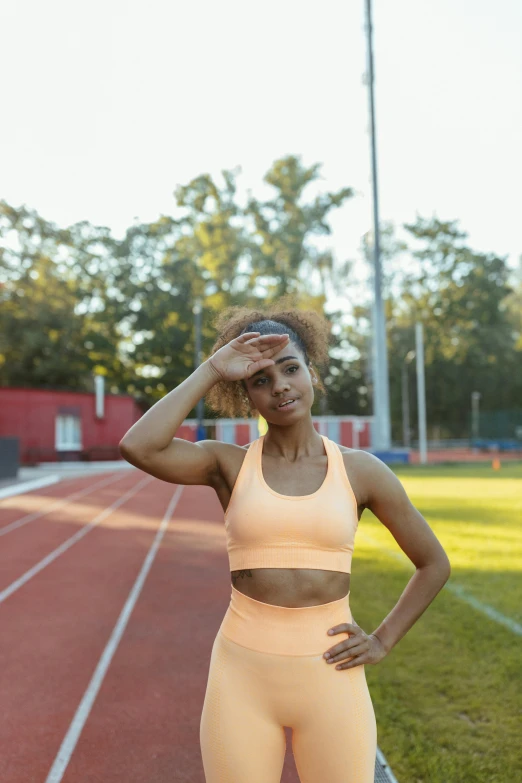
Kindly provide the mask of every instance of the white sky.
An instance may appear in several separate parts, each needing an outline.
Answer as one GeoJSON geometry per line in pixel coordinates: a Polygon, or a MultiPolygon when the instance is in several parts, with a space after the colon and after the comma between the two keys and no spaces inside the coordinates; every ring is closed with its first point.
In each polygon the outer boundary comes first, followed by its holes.
{"type": "MultiPolygon", "coordinates": [[[[2,76],[0,138],[0,197],[17,207],[24,203],[63,227],[84,219],[110,227],[119,238],[136,217],[145,222],[175,211],[174,188],[201,173],[242,166],[239,184],[263,196],[262,177],[275,159],[289,153],[302,155],[304,164],[323,163],[321,189],[335,190],[350,185],[360,194],[333,215],[331,244],[338,259],[356,256],[362,234],[371,227],[371,208],[368,97],[362,78],[366,68],[364,0],[265,0],[261,3],[244,0],[88,0],[20,0],[0,6],[0,65],[2,76]]],[[[438,0],[437,4],[411,0],[373,0],[378,160],[381,220],[411,221],[417,213],[459,220],[474,249],[508,255],[513,267],[522,251],[521,223],[522,139],[522,7],[520,0],[438,0]]]]}

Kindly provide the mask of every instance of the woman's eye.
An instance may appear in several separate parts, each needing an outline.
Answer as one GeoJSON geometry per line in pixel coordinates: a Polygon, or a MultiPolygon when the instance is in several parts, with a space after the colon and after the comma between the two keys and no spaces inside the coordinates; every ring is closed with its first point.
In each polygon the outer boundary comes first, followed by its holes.
{"type": "MultiPolygon", "coordinates": [[[[299,366],[295,365],[292,365],[288,367],[287,366],[286,370],[294,369],[297,370],[299,369],[299,366]]],[[[262,381],[266,379],[262,377],[263,378],[258,379],[255,384],[256,386],[261,384],[261,380],[262,381]]],[[[296,373],[292,373],[290,374],[294,374],[296,373]]]]}

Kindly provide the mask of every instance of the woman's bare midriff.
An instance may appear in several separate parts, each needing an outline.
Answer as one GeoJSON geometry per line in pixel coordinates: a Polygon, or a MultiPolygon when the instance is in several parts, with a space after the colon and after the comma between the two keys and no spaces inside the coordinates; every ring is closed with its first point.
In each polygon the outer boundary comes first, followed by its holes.
{"type": "Polygon", "coordinates": [[[231,584],[240,592],[255,600],[270,604],[293,608],[323,604],[342,598],[348,594],[350,587],[350,573],[312,569],[259,568],[231,571],[231,584]]]}

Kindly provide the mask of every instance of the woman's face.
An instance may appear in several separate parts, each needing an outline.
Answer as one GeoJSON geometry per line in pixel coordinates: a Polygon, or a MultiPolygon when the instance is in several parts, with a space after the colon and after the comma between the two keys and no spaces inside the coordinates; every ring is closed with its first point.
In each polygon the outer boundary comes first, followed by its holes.
{"type": "Polygon", "coordinates": [[[311,408],[314,401],[314,389],[317,379],[311,365],[307,366],[300,349],[290,340],[280,351],[271,357],[275,363],[259,371],[244,381],[247,393],[252,404],[267,421],[276,423],[283,422],[290,417],[296,416],[300,410],[302,415],[311,408]],[[286,411],[277,408],[283,398],[293,398],[297,401],[286,411]]]}

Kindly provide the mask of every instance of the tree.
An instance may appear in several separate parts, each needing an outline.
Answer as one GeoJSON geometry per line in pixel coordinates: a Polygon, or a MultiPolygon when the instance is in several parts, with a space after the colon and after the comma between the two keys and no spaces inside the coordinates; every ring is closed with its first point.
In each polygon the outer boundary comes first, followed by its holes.
{"type": "Polygon", "coordinates": [[[427,415],[429,424],[448,436],[465,437],[469,435],[469,414],[471,391],[480,390],[482,407],[491,410],[510,406],[513,401],[514,344],[512,328],[502,303],[510,293],[509,272],[505,258],[473,251],[465,242],[467,234],[459,229],[456,221],[442,221],[435,217],[427,219],[418,216],[415,223],[404,225],[413,240],[410,252],[414,265],[404,273],[401,295],[394,302],[389,327],[391,335],[390,372],[394,405],[393,416],[395,437],[400,437],[400,382],[402,362],[407,351],[414,348],[414,324],[419,319],[424,325],[427,403],[427,415]]]}
{"type": "Polygon", "coordinates": [[[331,250],[321,251],[313,246],[312,237],[332,234],[327,218],[331,210],[353,196],[353,189],[346,187],[335,193],[320,194],[308,203],[304,201],[304,190],[319,179],[320,163],[305,168],[299,156],[290,155],[275,161],[263,180],[275,189],[274,197],[262,202],[251,196],[245,214],[252,219],[251,243],[252,271],[249,285],[254,288],[259,278],[263,278],[269,298],[275,299],[289,292],[305,292],[314,293],[325,299],[329,293],[328,288],[344,278],[350,266],[346,263],[336,271],[331,250]],[[314,277],[317,283],[313,288],[314,277]]]}

